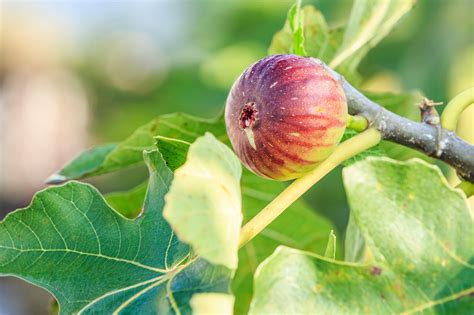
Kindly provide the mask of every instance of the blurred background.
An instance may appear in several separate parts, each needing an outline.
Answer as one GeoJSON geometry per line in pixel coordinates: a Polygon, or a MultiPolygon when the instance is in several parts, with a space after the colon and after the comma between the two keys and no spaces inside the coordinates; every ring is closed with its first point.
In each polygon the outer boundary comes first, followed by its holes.
{"type": "MultiPolygon", "coordinates": [[[[35,192],[45,187],[43,183],[47,177],[80,152],[94,144],[121,140],[138,127],[160,114],[178,111],[206,117],[216,116],[222,109],[228,90],[236,76],[251,63],[265,55],[273,34],[283,26],[287,11],[293,0],[217,0],[95,1],[91,0],[47,1],[17,1],[1,0],[0,5],[0,220],[8,212],[27,205],[35,192]]],[[[360,68],[365,79],[363,88],[372,91],[422,90],[432,100],[445,102],[474,83],[474,0],[418,0],[417,6],[388,37],[367,56],[360,68]]],[[[47,314],[51,299],[47,293],[14,278],[0,278],[0,315],[47,314]]],[[[331,219],[338,229],[337,236],[343,236],[348,212],[339,170],[332,173],[305,197],[315,210],[331,219]]],[[[305,0],[302,4],[313,4],[322,11],[331,25],[341,25],[347,18],[352,4],[351,0],[305,0]]],[[[119,178],[109,175],[91,181],[103,192],[129,188],[146,176],[144,169],[134,169],[119,178]]]]}

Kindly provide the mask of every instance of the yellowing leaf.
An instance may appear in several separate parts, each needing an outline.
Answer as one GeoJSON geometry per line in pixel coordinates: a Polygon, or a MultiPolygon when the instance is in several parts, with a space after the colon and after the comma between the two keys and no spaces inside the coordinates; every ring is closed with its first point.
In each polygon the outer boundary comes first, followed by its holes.
{"type": "Polygon", "coordinates": [[[190,302],[193,311],[193,315],[233,315],[233,306],[235,298],[232,295],[220,293],[203,293],[199,294],[194,294],[190,302]]]}
{"type": "Polygon", "coordinates": [[[199,138],[190,146],[186,163],[177,169],[169,193],[165,196],[166,204],[164,210],[164,216],[180,239],[191,245],[198,255],[214,264],[223,265],[231,269],[236,269],[238,261],[237,253],[240,228],[242,220],[240,186],[241,168],[239,160],[227,146],[217,140],[208,132],[204,137],[199,138]]]}

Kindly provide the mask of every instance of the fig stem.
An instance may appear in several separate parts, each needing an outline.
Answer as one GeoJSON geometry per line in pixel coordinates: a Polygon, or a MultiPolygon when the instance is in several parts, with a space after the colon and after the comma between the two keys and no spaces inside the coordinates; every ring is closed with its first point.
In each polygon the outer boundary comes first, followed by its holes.
{"type": "Polygon", "coordinates": [[[441,125],[442,127],[451,131],[455,131],[459,118],[462,112],[468,107],[474,103],[474,87],[472,87],[462,92],[452,99],[446,106],[442,114],[441,119],[441,125]]]}
{"type": "Polygon", "coordinates": [[[251,240],[270,224],[294,202],[309,189],[333,169],[346,160],[378,144],[381,140],[381,133],[375,129],[371,128],[339,144],[331,155],[314,169],[302,177],[295,180],[283,191],[246,224],[242,227],[240,236],[239,247],[242,247],[251,240]]]}
{"type": "Polygon", "coordinates": [[[367,129],[368,127],[368,121],[365,117],[358,115],[348,115],[348,117],[347,128],[351,129],[357,132],[361,132],[367,129]]]}

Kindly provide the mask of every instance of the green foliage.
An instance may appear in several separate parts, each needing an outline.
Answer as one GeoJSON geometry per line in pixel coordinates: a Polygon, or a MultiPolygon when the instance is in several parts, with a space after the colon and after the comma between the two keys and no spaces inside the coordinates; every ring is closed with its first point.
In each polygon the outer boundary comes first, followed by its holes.
{"type": "MultiPolygon", "coordinates": [[[[344,181],[351,212],[345,238],[344,261],[336,260],[337,241],[332,225],[301,200],[296,202],[242,249],[238,252],[239,229],[271,201],[285,188],[285,184],[261,178],[241,168],[237,158],[226,145],[228,141],[222,117],[208,120],[177,113],[161,116],[141,127],[123,142],[96,146],[84,152],[49,179],[50,184],[114,172],[146,162],[150,173],[148,180],[129,191],[111,193],[103,197],[93,186],[74,181],[39,192],[27,208],[15,211],[0,222],[0,275],[13,275],[50,291],[58,300],[61,314],[86,313],[231,314],[233,307],[236,314],[250,314],[381,313],[417,312],[459,314],[473,312],[469,296],[474,293],[472,216],[461,193],[449,187],[437,168],[418,160],[399,162],[386,158],[407,159],[420,154],[393,144],[383,143],[345,162],[344,181]]],[[[361,80],[356,68],[369,50],[381,41],[413,6],[413,0],[355,0],[348,24],[335,28],[329,27],[321,12],[310,5],[300,9],[300,0],[290,8],[284,28],[273,37],[269,53],[291,53],[316,57],[329,64],[353,83],[361,80]]],[[[417,104],[422,96],[415,93],[366,93],[369,98],[396,113],[414,120],[420,119],[417,104]]],[[[356,133],[346,129],[344,141],[356,133]]]]}
{"type": "MultiPolygon", "coordinates": [[[[344,29],[340,28],[330,29],[320,11],[312,6],[307,6],[302,10],[301,19],[295,22],[297,14],[297,3],[290,9],[287,20],[283,29],[275,34],[269,49],[269,54],[284,54],[292,52],[295,25],[304,21],[303,26],[307,55],[320,59],[334,67],[350,81],[358,83],[360,78],[356,68],[369,49],[377,44],[382,38],[386,36],[403,15],[410,10],[415,1],[385,1],[359,0],[354,3],[348,24],[344,29]]],[[[419,113],[415,105],[420,100],[421,96],[415,93],[396,94],[388,93],[379,94],[375,93],[368,93],[369,98],[403,116],[410,118],[417,118],[419,113]]],[[[368,156],[382,156],[387,155],[397,158],[421,157],[416,151],[398,146],[390,143],[383,143],[360,154],[344,163],[344,165],[349,165],[368,156]]],[[[357,134],[353,130],[346,129],[342,141],[346,140],[357,134]]]]}
{"type": "Polygon", "coordinates": [[[133,218],[137,217],[140,213],[142,209],[146,193],[148,186],[148,181],[146,181],[139,185],[128,191],[122,192],[115,192],[108,194],[104,196],[107,202],[111,207],[124,216],[128,218],[133,218]]]}
{"type": "Polygon", "coordinates": [[[164,198],[173,177],[171,170],[167,167],[158,150],[146,151],[144,156],[150,172],[149,182],[143,214],[134,220],[124,218],[108,205],[98,191],[89,185],[75,182],[70,182],[62,186],[49,188],[37,194],[29,207],[10,214],[0,225],[0,274],[14,275],[49,290],[58,300],[62,314],[79,312],[84,313],[108,312],[112,310],[135,313],[155,311],[159,313],[180,312],[186,313],[190,310],[189,301],[193,292],[215,292],[228,293],[231,271],[225,267],[212,265],[191,253],[188,246],[179,240],[163,217],[164,198]]]}
{"type": "MultiPolygon", "coordinates": [[[[327,244],[327,235],[333,227],[329,221],[318,214],[302,200],[298,200],[239,252],[239,265],[232,286],[237,301],[236,314],[246,314],[252,295],[252,279],[258,265],[274,251],[280,244],[323,254],[327,244]]],[[[242,197],[244,213],[244,223],[253,217],[281,192],[286,187],[282,183],[261,178],[245,170],[242,179],[242,197]]]]}
{"type": "Polygon", "coordinates": [[[349,20],[346,26],[343,39],[337,53],[329,64],[333,69],[344,69],[344,72],[355,72],[359,64],[368,51],[382,40],[393,28],[396,24],[415,4],[416,0],[389,0],[385,1],[373,0],[355,0],[354,2],[349,20]]]}
{"type": "MultiPolygon", "coordinates": [[[[252,277],[259,263],[267,257],[281,244],[305,250],[323,253],[327,244],[327,236],[332,227],[328,220],[316,214],[310,207],[300,200],[289,208],[266,229],[239,252],[239,262],[237,271],[232,285],[236,298],[239,302],[235,304],[237,314],[245,314],[252,296],[252,277]]],[[[242,206],[244,214],[244,223],[256,214],[284,189],[285,185],[281,183],[263,179],[244,169],[241,185],[242,197],[242,206]]],[[[186,141],[158,136],[154,138],[167,166],[173,171],[185,163],[190,143],[186,141]]],[[[126,205],[119,202],[129,199],[133,201],[129,205],[133,209],[141,209],[140,198],[144,198],[143,190],[138,187],[130,192],[109,194],[108,198],[112,198],[113,202],[120,200],[115,203],[121,210],[126,205]]],[[[212,128],[218,134],[225,134],[225,129],[219,130],[225,126],[217,120],[212,128]]],[[[203,130],[195,130],[196,133],[204,133],[207,127],[203,126],[203,130]]],[[[140,212],[135,212],[133,216],[140,212]]]]}
{"type": "Polygon", "coordinates": [[[102,164],[104,164],[106,157],[117,148],[117,144],[113,143],[108,144],[95,146],[83,152],[70,163],[63,167],[63,169],[59,172],[50,176],[47,180],[47,183],[52,184],[61,183],[69,179],[76,179],[81,178],[94,171],[100,168],[102,164]]]}
{"type": "MultiPolygon", "coordinates": [[[[303,23],[302,27],[305,40],[304,45],[306,51],[305,55],[314,57],[322,60],[328,62],[332,59],[341,40],[342,39],[340,30],[330,30],[321,12],[312,6],[305,6],[300,13],[300,23],[303,23]]],[[[285,54],[292,53],[292,49],[294,37],[291,25],[293,24],[290,18],[291,9],[287,20],[283,29],[276,33],[273,38],[270,46],[268,50],[269,54],[285,54]]],[[[296,5],[291,8],[293,9],[296,5]]]]}
{"type": "Polygon", "coordinates": [[[352,224],[357,225],[358,235],[349,232],[346,238],[346,247],[349,251],[361,236],[371,254],[365,263],[333,262],[322,256],[285,247],[281,247],[258,268],[255,279],[255,295],[249,314],[299,314],[326,313],[343,314],[421,312],[456,314],[469,313],[469,295],[474,292],[472,287],[474,251],[472,247],[472,220],[466,200],[460,192],[450,188],[439,170],[421,161],[398,162],[385,158],[370,158],[344,169],[344,181],[351,208],[352,224]]]}
{"type": "Polygon", "coordinates": [[[307,55],[306,51],[304,47],[304,29],[303,31],[304,16],[301,12],[300,7],[301,9],[301,0],[297,0],[297,1],[289,10],[287,19],[289,23],[290,31],[291,29],[293,39],[292,44],[290,49],[290,53],[303,56],[307,55]]]}
{"type": "Polygon", "coordinates": [[[66,180],[77,179],[103,174],[143,163],[142,152],[154,148],[154,137],[158,135],[165,137],[177,138],[185,141],[192,142],[207,131],[211,132],[220,140],[226,139],[224,123],[220,117],[213,120],[208,120],[180,113],[177,113],[160,116],[149,123],[139,128],[129,137],[120,143],[94,147],[80,155],[55,174],[51,176],[49,183],[58,183],[66,180]]]}
{"type": "MultiPolygon", "coordinates": [[[[333,67],[350,81],[354,83],[360,82],[360,78],[356,68],[368,51],[386,36],[400,19],[404,15],[411,9],[416,1],[410,0],[393,0],[387,1],[365,0],[358,0],[354,3],[348,23],[345,28],[329,28],[321,12],[312,6],[303,7],[302,16],[305,41],[305,45],[308,55],[319,59],[333,67]]],[[[398,114],[414,120],[419,120],[419,111],[415,105],[421,100],[421,93],[366,93],[369,98],[390,110],[398,114]]],[[[384,142],[350,159],[343,164],[347,166],[368,156],[388,156],[400,159],[407,159],[413,157],[423,157],[417,151],[394,144],[384,142]]],[[[292,33],[294,29],[297,3],[290,10],[284,28],[275,34],[269,49],[269,54],[284,54],[292,52],[292,33]]],[[[346,128],[342,141],[347,140],[358,133],[346,128]]]]}
{"type": "Polygon", "coordinates": [[[290,9],[287,20],[283,29],[275,34],[269,49],[270,54],[300,53],[294,51],[295,43],[306,48],[305,55],[317,58],[323,61],[343,75],[354,84],[359,83],[361,79],[357,71],[358,66],[369,50],[381,41],[393,28],[400,19],[413,7],[415,0],[389,0],[385,1],[373,0],[356,0],[352,8],[351,15],[347,24],[344,28],[329,28],[321,12],[311,6],[305,6],[302,14],[298,14],[298,3],[290,9]]]}
{"type": "MultiPolygon", "coordinates": [[[[321,253],[325,250],[327,242],[327,233],[333,228],[327,219],[321,217],[303,201],[299,200],[291,206],[259,235],[243,248],[239,253],[239,262],[232,286],[237,302],[235,306],[235,314],[246,314],[252,297],[252,279],[257,266],[281,244],[305,250],[321,253]]],[[[242,205],[245,223],[254,216],[284,189],[285,185],[279,182],[263,179],[244,169],[241,183],[242,205]]],[[[185,162],[189,144],[183,141],[171,139],[163,139],[157,136],[157,144],[164,157],[172,157],[179,166],[185,162]]]]}

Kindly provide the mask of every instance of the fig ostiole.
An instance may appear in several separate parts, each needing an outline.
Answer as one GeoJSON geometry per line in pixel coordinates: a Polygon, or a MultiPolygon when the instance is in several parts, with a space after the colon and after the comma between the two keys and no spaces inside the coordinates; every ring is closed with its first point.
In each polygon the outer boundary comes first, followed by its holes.
{"type": "Polygon", "coordinates": [[[341,139],[346,126],[348,114],[346,97],[342,88],[326,69],[323,63],[317,59],[292,55],[271,55],[258,61],[245,70],[233,85],[226,102],[225,114],[226,128],[234,150],[244,165],[258,175],[275,180],[288,180],[300,177],[311,170],[329,156],[341,139]]]}

